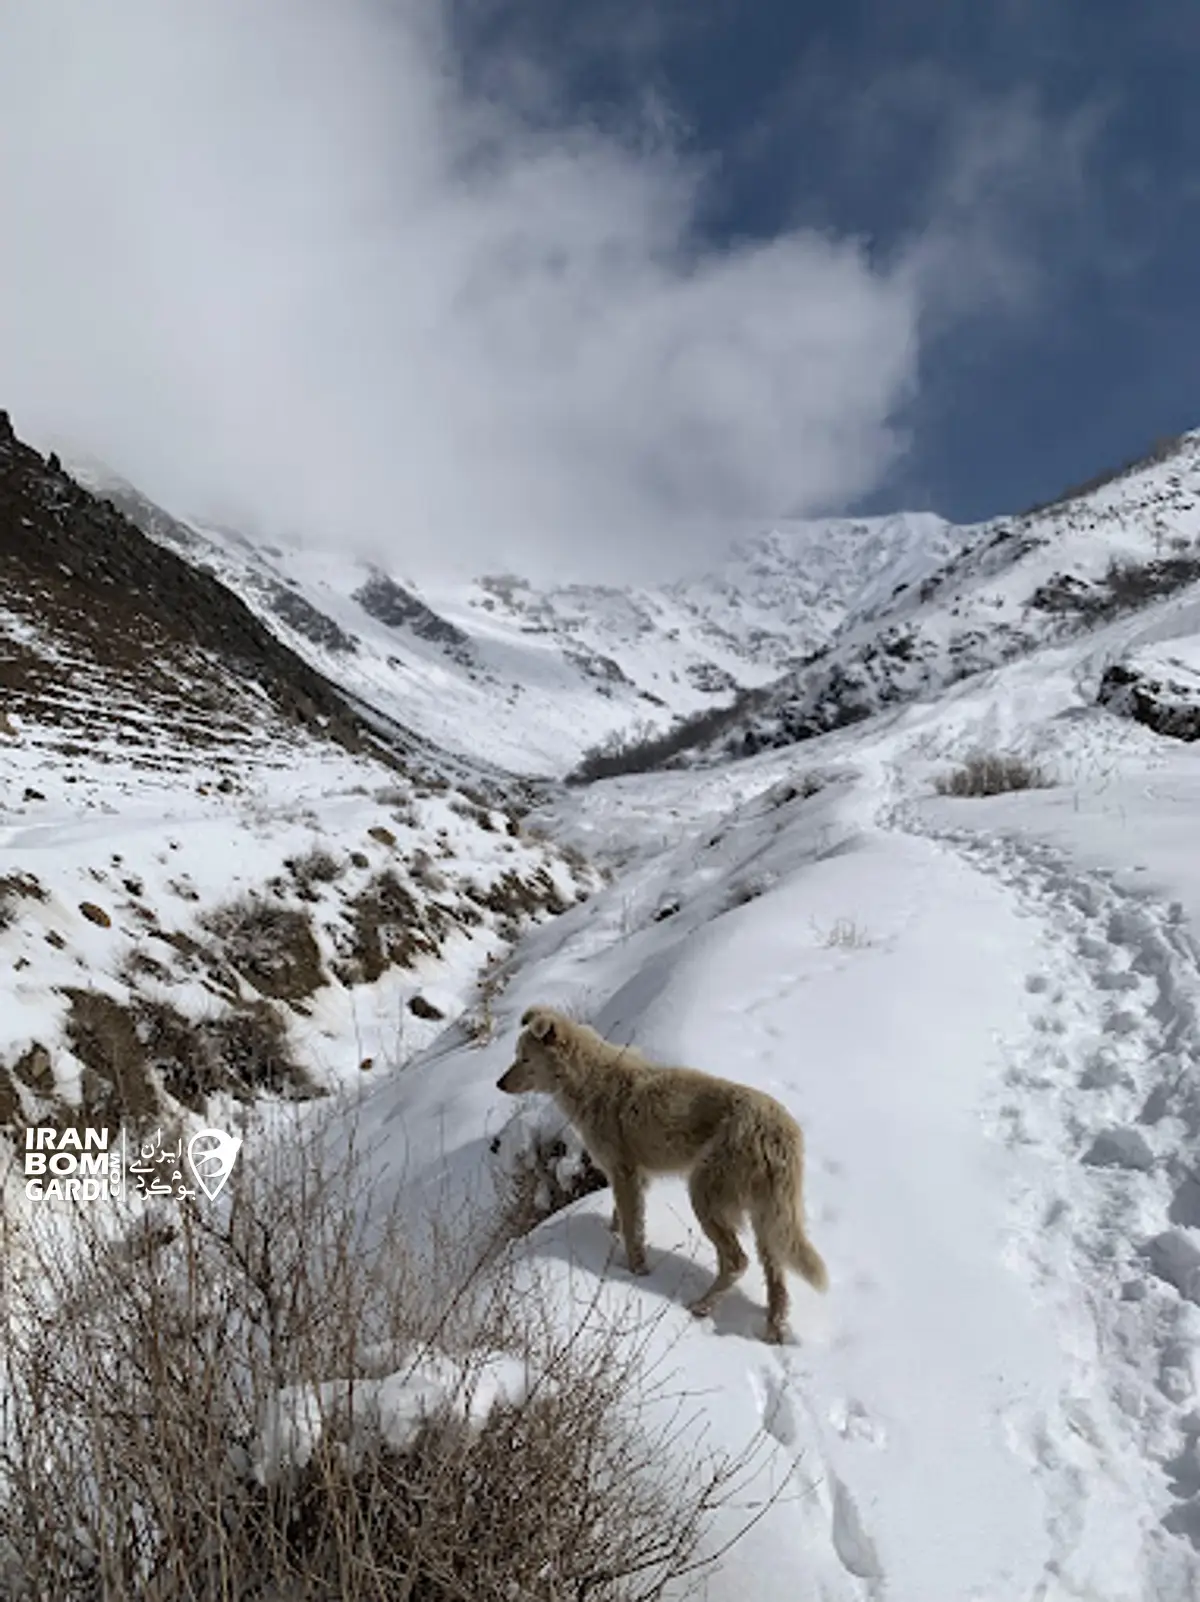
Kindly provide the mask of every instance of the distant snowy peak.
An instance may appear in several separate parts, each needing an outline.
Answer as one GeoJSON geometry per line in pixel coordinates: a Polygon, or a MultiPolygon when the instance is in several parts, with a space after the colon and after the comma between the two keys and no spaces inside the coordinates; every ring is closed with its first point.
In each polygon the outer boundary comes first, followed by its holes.
{"type": "Polygon", "coordinates": [[[922,579],[970,536],[929,514],[787,523],[740,535],[723,564],[658,588],[578,584],[540,586],[517,574],[491,574],[467,583],[428,583],[360,560],[342,550],[269,544],[167,514],[130,485],[93,462],[76,469],[78,477],[111,499],[149,535],[215,575],[297,654],[341,688],[353,703],[453,752],[520,774],[561,774],[599,743],[658,731],[762,688],[811,657],[899,588],[922,579]]]}
{"type": "Polygon", "coordinates": [[[901,513],[879,518],[806,520],[777,523],[765,531],[743,535],[734,543],[729,559],[718,569],[671,587],[682,602],[736,633],[753,627],[761,647],[777,640],[780,666],[828,644],[840,632],[887,603],[896,594],[928,576],[973,539],[977,531],[953,525],[931,513],[901,513]]]}
{"type": "Polygon", "coordinates": [[[361,561],[344,549],[270,545],[172,518],[123,483],[113,495],[146,532],[214,572],[296,653],[343,690],[352,703],[449,751],[512,773],[560,776],[590,750],[664,734],[686,720],[701,720],[713,755],[808,737],[988,668],[1192,580],[1200,531],[1200,435],[1186,435],[1155,451],[1150,458],[1015,518],[963,527],[929,513],[787,521],[734,533],[727,558],[709,569],[660,586],[539,585],[518,574],[490,574],[467,583],[433,583],[361,561]],[[724,707],[731,710],[716,745],[710,729],[724,707]]]}
{"type": "Polygon", "coordinates": [[[1087,631],[1098,630],[1200,586],[1200,430],[1163,443],[1149,457],[1043,507],[966,530],[946,529],[951,552],[921,575],[919,560],[886,597],[877,581],[874,597],[849,604],[844,622],[820,659],[783,678],[720,735],[711,752],[727,755],[795,742],[868,718],[885,707],[936,694],[956,682],[1087,631]]]}

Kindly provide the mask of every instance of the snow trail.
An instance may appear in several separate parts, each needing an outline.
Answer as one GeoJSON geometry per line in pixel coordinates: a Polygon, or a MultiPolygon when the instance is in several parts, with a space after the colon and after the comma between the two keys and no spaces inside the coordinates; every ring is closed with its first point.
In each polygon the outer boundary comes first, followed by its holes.
{"type": "Polygon", "coordinates": [[[1022,1158],[1026,1182],[1012,1197],[1008,1262],[1033,1284],[1064,1353],[1069,1383],[1053,1406],[1012,1410],[1009,1439],[1043,1489],[1051,1557],[1031,1602],[1121,1598],[1184,1602],[1200,1593],[1200,1013],[1200,956],[1181,907],[1121,887],[1115,870],[1082,870],[1052,847],[1026,838],[933,826],[902,804],[886,822],[939,843],[1009,889],[1023,914],[1038,921],[1044,960],[1026,975],[1030,1034],[1006,1045],[1007,1071],[986,1115],[995,1136],[1022,1158]]]}

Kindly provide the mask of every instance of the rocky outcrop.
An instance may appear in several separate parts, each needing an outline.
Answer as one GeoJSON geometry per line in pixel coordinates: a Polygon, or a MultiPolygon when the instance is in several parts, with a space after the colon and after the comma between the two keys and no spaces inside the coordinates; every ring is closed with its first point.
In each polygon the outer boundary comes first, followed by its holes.
{"type": "Polygon", "coordinates": [[[1200,740],[1200,657],[1192,661],[1167,656],[1129,660],[1111,665],[1104,674],[1098,692],[1099,703],[1118,715],[1131,718],[1159,734],[1185,741],[1200,740]]]}
{"type": "Polygon", "coordinates": [[[148,751],[172,736],[186,744],[219,745],[239,732],[248,739],[266,716],[353,750],[369,749],[391,761],[376,737],[329,682],[292,652],[222,581],[143,531],[112,501],[89,492],[66,473],[53,455],[46,459],[16,438],[6,413],[0,412],[0,628],[8,638],[0,672],[6,714],[64,728],[70,723],[82,743],[107,735],[123,740],[135,726],[148,751]]]}

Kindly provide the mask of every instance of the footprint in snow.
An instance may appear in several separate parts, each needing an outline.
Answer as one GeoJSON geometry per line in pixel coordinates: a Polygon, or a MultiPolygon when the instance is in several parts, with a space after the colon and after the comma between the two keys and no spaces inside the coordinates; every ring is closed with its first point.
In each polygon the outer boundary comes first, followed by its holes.
{"type": "Polygon", "coordinates": [[[828,1415],[831,1425],[843,1439],[857,1441],[875,1448],[881,1448],[887,1445],[887,1432],[881,1422],[873,1418],[863,1403],[855,1397],[835,1400],[829,1407],[828,1415]]]}
{"type": "Polygon", "coordinates": [[[847,1487],[831,1469],[828,1474],[832,1495],[833,1513],[831,1534],[835,1550],[846,1571],[858,1578],[869,1580],[882,1578],[883,1571],[874,1543],[864,1530],[857,1505],[847,1487]]]}
{"type": "Polygon", "coordinates": [[[763,1430],[777,1441],[779,1445],[788,1450],[795,1448],[799,1432],[795,1409],[786,1378],[771,1366],[765,1365],[749,1376],[751,1387],[755,1394],[763,1430]]]}

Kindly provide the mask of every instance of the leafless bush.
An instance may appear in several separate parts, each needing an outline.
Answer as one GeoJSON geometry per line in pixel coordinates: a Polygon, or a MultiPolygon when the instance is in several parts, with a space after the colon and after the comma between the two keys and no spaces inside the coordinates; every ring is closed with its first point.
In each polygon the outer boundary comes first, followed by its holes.
{"type": "Polygon", "coordinates": [[[195,1202],[117,1232],[84,1216],[73,1238],[29,1225],[3,1285],[4,1344],[0,1359],[0,1597],[5,1602],[367,1602],[565,1602],[648,1602],[713,1560],[697,1556],[711,1517],[729,1498],[750,1459],[663,1464],[675,1424],[646,1431],[638,1413],[648,1394],[644,1347],[616,1324],[565,1329],[548,1296],[509,1267],[478,1257],[472,1220],[443,1219],[419,1248],[409,1219],[373,1206],[350,1149],[334,1160],[317,1133],[292,1142],[287,1162],[243,1163],[221,1203],[195,1202]],[[500,1360],[522,1382],[484,1394],[500,1360]]]}
{"type": "Polygon", "coordinates": [[[433,901],[420,902],[393,869],[387,868],[375,874],[349,902],[350,928],[346,942],[346,958],[339,973],[344,983],[373,983],[390,967],[410,967],[421,955],[438,955],[449,924],[448,914],[433,901]]]}
{"type": "Polygon", "coordinates": [[[589,873],[591,865],[587,856],[581,848],[572,842],[564,842],[558,845],[558,850],[563,860],[576,878],[584,877],[589,873]]]}
{"type": "Polygon", "coordinates": [[[21,899],[44,901],[48,899],[47,892],[33,875],[19,872],[0,877],[0,931],[7,929],[16,921],[17,909],[21,899]]]}
{"type": "Polygon", "coordinates": [[[413,882],[432,894],[439,894],[446,888],[447,878],[436,866],[428,851],[419,847],[412,854],[408,863],[409,876],[413,882]]]}
{"type": "Polygon", "coordinates": [[[585,751],[577,766],[566,776],[566,783],[574,785],[589,783],[602,778],[651,771],[663,765],[668,759],[702,740],[708,734],[723,728],[731,715],[730,708],[711,708],[693,717],[682,720],[668,731],[661,731],[649,720],[641,719],[628,731],[613,731],[601,742],[585,751]]]}
{"type": "Polygon", "coordinates": [[[337,880],[344,871],[344,863],[330,850],[321,844],[315,844],[308,849],[289,859],[285,863],[302,893],[311,893],[316,885],[331,883],[337,880]]]}
{"type": "Polygon", "coordinates": [[[937,793],[948,796],[965,797],[991,796],[1009,792],[1050,787],[1054,781],[1037,764],[1013,755],[975,754],[957,769],[939,776],[934,782],[937,793]]]}
{"type": "Polygon", "coordinates": [[[278,1000],[299,1000],[309,995],[326,982],[319,950],[307,912],[281,905],[262,896],[246,893],[205,914],[200,920],[202,927],[222,941],[225,959],[262,995],[278,1000]]]}
{"type": "Polygon", "coordinates": [[[493,953],[488,958],[477,983],[473,1002],[463,1014],[462,1025],[469,1037],[476,1045],[482,1046],[491,1042],[495,1032],[495,1001],[502,992],[511,977],[510,971],[503,967],[497,954],[493,953]]]}
{"type": "Polygon", "coordinates": [[[814,925],[822,944],[829,948],[854,949],[866,949],[874,944],[873,938],[867,929],[852,918],[838,918],[828,928],[823,930],[814,925]]]}

